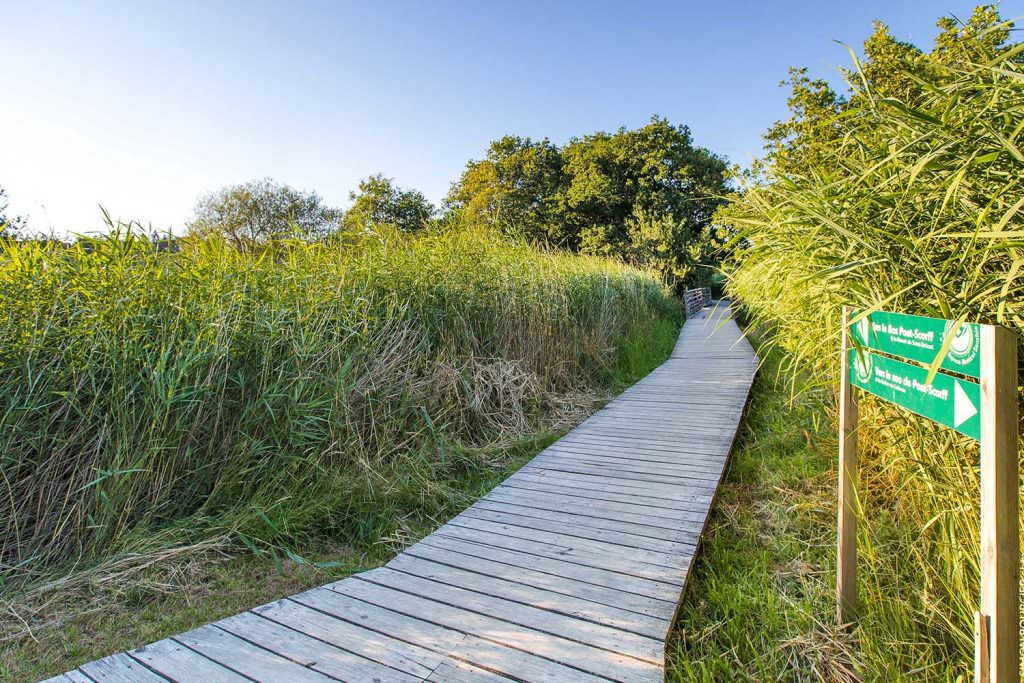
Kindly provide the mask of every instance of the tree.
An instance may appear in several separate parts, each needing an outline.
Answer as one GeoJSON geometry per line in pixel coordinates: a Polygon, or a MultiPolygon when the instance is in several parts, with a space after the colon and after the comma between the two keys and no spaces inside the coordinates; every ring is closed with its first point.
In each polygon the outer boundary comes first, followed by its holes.
{"type": "Polygon", "coordinates": [[[0,237],[5,237],[14,235],[20,228],[24,227],[24,221],[20,216],[10,215],[7,210],[9,205],[8,196],[3,187],[0,187],[0,237]]]}
{"type": "Polygon", "coordinates": [[[378,225],[391,225],[408,232],[420,230],[435,213],[435,208],[420,191],[412,190],[404,190],[396,186],[393,179],[386,177],[382,174],[375,174],[361,181],[357,191],[350,192],[349,197],[354,203],[345,214],[344,221],[345,227],[351,230],[371,229],[378,225]]]}
{"type": "Polygon", "coordinates": [[[201,198],[195,206],[192,220],[187,223],[189,234],[201,237],[222,235],[240,249],[249,249],[277,238],[298,234],[305,237],[316,238],[324,235],[337,225],[339,211],[325,206],[317,192],[305,192],[267,178],[236,185],[228,186],[201,198]]]}
{"type": "Polygon", "coordinates": [[[656,117],[636,131],[622,128],[613,133],[600,132],[571,140],[563,149],[544,139],[539,142],[509,135],[492,143],[484,160],[471,161],[448,195],[449,204],[499,228],[579,251],[612,256],[659,270],[667,280],[682,283],[701,279],[696,265],[711,263],[710,221],[728,191],[725,161],[707,150],[693,145],[689,129],[656,117]]]}
{"type": "Polygon", "coordinates": [[[878,98],[914,109],[928,93],[928,82],[943,82],[955,77],[965,64],[987,62],[1014,48],[1009,41],[1011,25],[1003,21],[993,4],[976,7],[969,19],[962,23],[950,17],[939,18],[937,25],[940,30],[933,50],[928,54],[912,44],[895,39],[884,22],[875,21],[873,34],[864,42],[864,59],[859,61],[856,68],[842,70],[851,88],[845,96],[835,92],[825,80],[808,78],[805,68],[790,69],[790,78],[782,83],[791,87],[789,101],[790,117],[771,126],[765,135],[766,155],[754,163],[749,179],[764,183],[770,178],[808,179],[839,168],[834,159],[835,151],[841,146],[848,127],[846,119],[858,112],[867,99],[878,98]]]}
{"type": "Polygon", "coordinates": [[[612,255],[637,264],[655,268],[669,281],[685,283],[703,279],[695,267],[700,263],[710,263],[711,253],[704,250],[712,243],[708,238],[712,217],[728,191],[725,161],[707,150],[693,145],[689,128],[675,125],[655,116],[647,125],[635,130],[620,129],[613,134],[598,133],[570,141],[563,151],[564,170],[569,180],[562,200],[564,220],[577,226],[582,251],[612,255]]]}
{"type": "Polygon", "coordinates": [[[529,138],[506,136],[491,143],[483,160],[471,160],[459,180],[452,185],[447,199],[449,206],[464,210],[471,216],[532,238],[578,246],[578,236],[566,233],[559,214],[558,198],[563,188],[564,178],[560,149],[546,138],[536,142],[529,138]]]}

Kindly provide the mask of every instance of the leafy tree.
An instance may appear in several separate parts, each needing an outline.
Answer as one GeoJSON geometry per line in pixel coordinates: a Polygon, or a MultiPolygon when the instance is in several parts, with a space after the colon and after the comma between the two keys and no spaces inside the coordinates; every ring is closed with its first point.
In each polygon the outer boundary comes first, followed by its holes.
{"type": "Polygon", "coordinates": [[[392,225],[402,230],[411,232],[422,228],[435,212],[435,208],[420,191],[412,190],[404,190],[396,186],[393,179],[377,174],[362,180],[357,191],[351,192],[349,197],[354,203],[345,214],[344,221],[345,227],[352,230],[368,229],[378,225],[392,225]]]}
{"type": "Polygon", "coordinates": [[[969,19],[962,23],[950,17],[942,17],[937,23],[940,32],[930,53],[926,53],[912,44],[896,40],[882,21],[874,22],[874,31],[864,44],[864,59],[859,61],[856,68],[843,70],[850,87],[849,93],[839,94],[824,80],[808,78],[805,68],[791,69],[789,79],[782,83],[791,87],[789,101],[790,117],[771,126],[765,135],[766,155],[754,164],[748,179],[764,183],[769,178],[811,179],[835,171],[834,152],[841,144],[848,128],[846,118],[859,112],[867,99],[876,98],[892,105],[915,108],[925,96],[930,83],[952,79],[962,64],[987,62],[1014,48],[1009,42],[1010,25],[1003,21],[993,5],[981,5],[976,8],[969,19]]]}
{"type": "Polygon", "coordinates": [[[237,185],[229,186],[201,198],[195,206],[192,220],[187,223],[189,234],[197,236],[222,235],[240,249],[248,249],[279,237],[292,236],[297,232],[302,236],[315,238],[323,236],[338,224],[339,212],[324,205],[320,196],[315,192],[305,192],[267,178],[237,185]]]}
{"type": "Polygon", "coordinates": [[[10,215],[8,213],[9,200],[6,192],[3,187],[0,187],[0,237],[10,236],[16,233],[20,228],[24,227],[24,222],[20,216],[10,215]]]}
{"type": "Polygon", "coordinates": [[[579,251],[612,256],[659,270],[669,281],[688,282],[701,278],[696,266],[710,262],[712,241],[710,237],[711,218],[727,192],[726,163],[708,150],[694,146],[689,129],[654,116],[648,125],[635,130],[621,129],[613,133],[600,132],[574,139],[561,149],[546,139],[539,141],[509,135],[492,143],[484,160],[472,161],[448,195],[448,203],[503,229],[579,251]]]}
{"type": "Polygon", "coordinates": [[[578,246],[578,236],[566,233],[559,207],[559,196],[562,191],[565,178],[562,167],[563,163],[560,149],[546,138],[536,142],[529,138],[506,136],[491,143],[483,160],[470,160],[459,181],[453,184],[447,199],[449,205],[463,209],[471,216],[532,238],[578,246]]]}
{"type": "Polygon", "coordinates": [[[727,192],[726,161],[705,149],[694,146],[689,128],[675,125],[655,116],[646,126],[635,130],[621,129],[612,134],[598,133],[571,141],[563,151],[565,175],[569,178],[562,199],[562,218],[579,232],[581,251],[611,255],[659,270],[667,280],[689,283],[709,275],[695,270],[698,264],[711,262],[710,239],[711,219],[727,192]]]}

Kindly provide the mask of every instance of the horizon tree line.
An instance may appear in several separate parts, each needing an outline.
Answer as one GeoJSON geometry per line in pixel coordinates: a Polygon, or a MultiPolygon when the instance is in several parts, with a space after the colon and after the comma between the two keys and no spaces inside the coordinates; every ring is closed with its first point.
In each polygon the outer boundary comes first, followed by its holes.
{"type": "MultiPolygon", "coordinates": [[[[304,191],[266,177],[227,186],[199,198],[186,225],[186,237],[221,236],[240,250],[250,250],[283,237],[320,240],[336,234],[372,231],[384,226],[411,233],[432,225],[444,225],[459,215],[536,244],[586,254],[605,256],[657,270],[670,285],[706,281],[724,237],[713,227],[713,216],[730,190],[726,159],[694,144],[689,128],[656,116],[640,128],[595,133],[572,139],[560,147],[549,140],[509,135],[492,142],[481,160],[470,160],[439,208],[434,206],[421,191],[399,187],[394,179],[379,173],[365,177],[349,195],[351,205],[346,209],[328,206],[316,191],[304,191]]],[[[27,226],[22,222],[1,233],[25,236],[27,226]]],[[[0,225],[6,203],[0,190],[0,225]]]]}

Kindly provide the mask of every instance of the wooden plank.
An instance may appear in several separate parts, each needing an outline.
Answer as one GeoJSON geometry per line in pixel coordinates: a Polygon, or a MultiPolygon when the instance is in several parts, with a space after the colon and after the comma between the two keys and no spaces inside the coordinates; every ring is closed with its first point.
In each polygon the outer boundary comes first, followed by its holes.
{"type": "MultiPolygon", "coordinates": [[[[432,671],[426,667],[418,667],[414,674],[398,670],[310,636],[265,618],[254,612],[246,612],[215,623],[218,628],[304,667],[341,680],[370,680],[382,683],[416,683],[432,671]]],[[[339,640],[337,645],[348,645],[348,640],[339,640]]]]}
{"type": "Polygon", "coordinates": [[[97,683],[166,683],[167,679],[154,673],[143,665],[126,654],[120,653],[81,665],[80,669],[88,678],[97,683]]]}
{"type": "MultiPolygon", "coordinates": [[[[711,407],[707,409],[680,411],[678,407],[660,411],[650,406],[609,405],[604,411],[581,423],[581,427],[603,427],[613,429],[633,429],[656,433],[663,432],[670,437],[677,435],[716,436],[714,424],[735,422],[739,419],[741,411],[739,405],[733,404],[729,406],[711,407]],[[699,414],[698,420],[695,413],[699,414]]],[[[742,392],[737,388],[737,397],[742,392]]],[[[651,392],[645,392],[649,397],[651,392]]]]}
{"type": "Polygon", "coordinates": [[[674,585],[680,577],[681,572],[679,567],[669,567],[639,562],[624,553],[599,552],[585,546],[560,546],[544,542],[536,541],[520,536],[511,536],[485,531],[462,525],[448,524],[437,533],[443,536],[544,557],[557,557],[576,564],[612,571],[616,573],[657,582],[674,585]]]}
{"type": "Polygon", "coordinates": [[[857,479],[858,475],[857,430],[858,410],[855,389],[849,381],[848,352],[851,344],[850,329],[850,311],[845,306],[841,348],[842,357],[840,367],[841,379],[839,403],[839,479],[838,522],[837,541],[838,545],[837,568],[837,619],[840,624],[851,623],[855,617],[857,597],[857,550],[856,545],[857,523],[857,479]]]}
{"type": "Polygon", "coordinates": [[[693,410],[682,413],[665,413],[659,414],[649,406],[616,407],[605,415],[598,421],[583,425],[580,434],[593,433],[609,433],[616,435],[635,436],[630,432],[640,432],[640,437],[651,440],[660,440],[675,443],[682,441],[717,443],[722,435],[719,430],[732,428],[739,423],[741,417],[738,411],[730,415],[708,413],[701,416],[699,426],[693,423],[693,410]]]}
{"type": "Polygon", "coordinates": [[[509,493],[505,491],[494,491],[488,497],[488,502],[503,502],[536,507],[540,509],[556,511],[608,520],[622,521],[661,530],[657,533],[670,540],[675,540],[681,533],[699,531],[699,522],[681,519],[675,524],[668,518],[624,510],[621,503],[595,501],[590,499],[565,500],[556,496],[527,492],[522,493],[509,493]]]}
{"type": "Polygon", "coordinates": [[[174,640],[199,653],[243,675],[259,681],[288,681],[298,683],[326,683],[332,679],[327,676],[261,647],[255,645],[213,625],[206,625],[174,637],[174,640]]]}
{"type": "Polygon", "coordinates": [[[520,501],[519,503],[498,501],[493,499],[485,499],[474,504],[471,510],[481,509],[496,512],[530,516],[542,519],[549,519],[556,522],[577,525],[584,529],[592,529],[614,531],[630,534],[639,537],[678,543],[695,545],[698,537],[697,531],[667,530],[661,528],[621,521],[616,519],[600,518],[565,511],[539,509],[520,501]]]}
{"type": "Polygon", "coordinates": [[[523,469],[536,470],[543,469],[550,470],[588,474],[601,474],[608,475],[613,473],[617,478],[635,481],[673,484],[682,488],[690,483],[702,492],[712,492],[715,488],[714,484],[701,480],[672,477],[650,474],[643,474],[614,470],[597,465],[592,465],[584,463],[580,464],[567,462],[536,464],[532,460],[523,469]]]}
{"type": "Polygon", "coordinates": [[[467,637],[464,633],[386,609],[380,609],[376,605],[353,598],[331,589],[335,584],[328,585],[291,596],[288,600],[321,612],[334,618],[378,633],[406,643],[415,643],[420,648],[444,655],[452,650],[467,637]]]}
{"type": "Polygon", "coordinates": [[[727,446],[731,440],[731,436],[722,436],[720,431],[716,429],[682,432],[675,432],[664,430],[654,430],[621,426],[588,426],[579,428],[575,433],[583,435],[627,437],[643,443],[661,443],[671,447],[679,441],[691,441],[713,447],[727,446]]]}
{"type": "Polygon", "coordinates": [[[448,555],[437,554],[438,562],[408,553],[402,553],[388,563],[387,567],[420,577],[468,589],[568,616],[589,621],[662,641],[670,622],[583,598],[577,595],[551,591],[501,577],[491,576],[486,567],[476,566],[477,572],[446,563],[448,555]]]}
{"type": "MultiPolygon", "coordinates": [[[[432,561],[548,591],[562,594],[613,608],[622,612],[635,614],[638,621],[654,628],[651,624],[661,624],[667,629],[673,606],[669,602],[640,596],[611,587],[602,586],[534,569],[526,570],[514,563],[500,561],[507,558],[496,552],[489,557],[466,554],[454,543],[445,548],[421,543],[410,547],[403,555],[432,561]]],[[[480,555],[488,554],[486,548],[480,555]]]]}
{"type": "Polygon", "coordinates": [[[322,612],[297,601],[285,599],[255,608],[252,613],[322,641],[334,644],[352,653],[414,676],[424,677],[438,666],[445,657],[434,651],[420,647],[322,612]]]}
{"type": "Polygon", "coordinates": [[[621,459],[607,456],[557,451],[547,451],[530,462],[542,466],[549,464],[586,464],[602,468],[610,472],[624,472],[634,474],[649,474],[679,480],[693,480],[703,482],[717,479],[723,468],[723,463],[713,467],[688,468],[655,464],[646,464],[641,461],[621,459]]]}
{"type": "Polygon", "coordinates": [[[78,670],[73,670],[55,677],[50,678],[40,682],[41,683],[96,683],[78,670]]]}
{"type": "Polygon", "coordinates": [[[574,562],[548,557],[540,556],[473,542],[438,534],[434,534],[424,539],[419,543],[440,549],[453,549],[462,553],[512,564],[525,570],[539,571],[554,575],[610,588],[635,595],[654,599],[674,605],[679,592],[664,584],[622,574],[609,570],[578,564],[574,562]]]}
{"type": "MultiPolygon", "coordinates": [[[[662,395],[666,401],[671,401],[660,406],[652,405],[648,402],[640,403],[625,400],[621,403],[611,403],[582,424],[605,422],[610,421],[614,423],[630,420],[637,425],[653,425],[663,427],[671,427],[685,423],[696,423],[705,424],[708,419],[721,420],[738,420],[742,412],[742,406],[730,401],[717,405],[703,405],[695,406],[687,403],[678,396],[678,391],[673,395],[667,392],[662,395]]],[[[642,396],[647,402],[659,395],[647,389],[642,396]]]]}
{"type": "Polygon", "coordinates": [[[623,502],[633,502],[639,506],[656,508],[673,511],[678,514],[706,514],[710,503],[710,496],[681,498],[677,499],[642,494],[647,488],[627,488],[613,484],[609,485],[606,480],[568,474],[561,476],[556,471],[542,474],[520,471],[503,482],[506,487],[531,489],[540,492],[544,491],[573,493],[582,497],[623,502]]]}
{"type": "Polygon", "coordinates": [[[536,481],[548,481],[582,489],[603,492],[614,492],[633,496],[660,499],[659,505],[676,503],[681,506],[699,503],[706,506],[712,501],[712,495],[702,494],[689,490],[680,491],[673,486],[623,480],[603,474],[566,473],[553,471],[532,471],[519,469],[509,480],[526,478],[536,481]]]}
{"type": "Polygon", "coordinates": [[[430,612],[414,615],[407,614],[400,606],[407,604],[405,594],[397,593],[387,596],[392,604],[380,604],[356,598],[333,589],[346,590],[354,583],[350,578],[296,595],[292,599],[344,620],[352,620],[367,628],[389,633],[395,637],[438,652],[457,660],[522,681],[553,683],[563,680],[572,683],[590,683],[600,679],[592,675],[508,646],[466,632],[456,627],[442,625],[431,619],[430,612]]]}
{"type": "Polygon", "coordinates": [[[991,683],[991,670],[989,637],[990,619],[979,611],[975,611],[975,683],[991,683]]]}
{"type": "Polygon", "coordinates": [[[251,680],[224,666],[223,666],[171,639],[166,639],[129,651],[129,656],[174,681],[199,681],[211,683],[246,683],[251,680]]]}
{"type": "MultiPolygon", "coordinates": [[[[522,681],[588,683],[604,679],[523,650],[468,632],[448,610],[436,611],[444,605],[416,599],[401,592],[379,590],[352,577],[294,597],[341,618],[350,619],[354,613],[358,622],[367,627],[386,629],[396,637],[446,654],[451,657],[522,681]]],[[[487,622],[497,626],[502,622],[487,622]]]]}
{"type": "Polygon", "coordinates": [[[633,449],[613,449],[597,446],[585,446],[574,443],[556,444],[556,445],[545,450],[541,455],[551,455],[561,457],[582,457],[631,466],[641,466],[654,471],[685,474],[692,473],[700,475],[709,472],[721,471],[725,460],[725,455],[703,456],[694,456],[678,452],[674,453],[667,452],[651,453],[633,449]]]}
{"type": "MultiPolygon", "coordinates": [[[[584,673],[602,676],[625,683],[661,680],[662,667],[621,654],[607,651],[535,628],[531,628],[394,589],[371,581],[381,569],[353,576],[351,580],[331,584],[330,589],[373,604],[442,625],[531,654],[554,664],[568,664],[584,673]]],[[[472,664],[486,664],[470,658],[472,664]]]]}
{"type": "MultiPolygon", "coordinates": [[[[567,615],[530,604],[525,604],[481,591],[385,567],[375,571],[364,579],[377,585],[496,619],[546,633],[612,653],[625,655],[657,665],[662,663],[664,644],[661,640],[621,630],[593,621],[567,615]]],[[[601,657],[605,655],[593,651],[589,656],[601,657]]]]}
{"type": "Polygon", "coordinates": [[[511,682],[513,679],[473,666],[457,660],[446,659],[424,680],[439,683],[494,683],[511,682]]]}
{"type": "Polygon", "coordinates": [[[565,451],[593,455],[599,455],[653,463],[662,463],[678,465],[704,466],[711,465],[721,466],[725,458],[722,454],[709,454],[705,451],[700,454],[689,453],[681,450],[645,450],[634,446],[605,445],[598,443],[588,443],[580,441],[563,439],[547,449],[543,452],[565,451]]]}
{"type": "Polygon", "coordinates": [[[635,514],[657,521],[651,523],[660,526],[668,525],[667,528],[679,528],[679,522],[701,522],[706,515],[696,512],[690,512],[651,506],[603,497],[586,496],[557,490],[543,489],[534,487],[506,485],[495,487],[494,492],[498,494],[549,500],[555,502],[585,506],[589,509],[595,509],[624,512],[635,514]]]}
{"type": "Polygon", "coordinates": [[[983,325],[981,329],[981,456],[980,460],[981,486],[981,517],[980,538],[981,560],[981,588],[980,611],[988,621],[988,634],[990,678],[991,683],[1020,683],[1019,604],[1020,555],[1019,540],[1019,477],[1017,399],[1017,339],[1014,333],[1002,327],[983,325]]]}
{"type": "Polygon", "coordinates": [[[558,442],[566,445],[573,444],[614,448],[624,448],[642,452],[662,452],[677,455],[704,453],[707,458],[720,457],[724,458],[727,451],[723,448],[711,448],[708,444],[696,442],[687,442],[681,441],[669,444],[641,442],[635,439],[624,437],[587,435],[571,433],[558,442]]]}
{"type": "Polygon", "coordinates": [[[508,511],[498,512],[481,507],[474,506],[460,514],[456,519],[484,520],[510,526],[520,526],[528,530],[545,531],[622,546],[631,550],[651,551],[674,558],[678,558],[676,562],[685,562],[687,557],[694,553],[696,545],[696,537],[691,541],[669,541],[613,530],[583,526],[553,519],[551,515],[535,514],[527,514],[532,511],[526,508],[521,513],[508,511]]]}
{"type": "Polygon", "coordinates": [[[481,532],[510,537],[510,538],[564,546],[597,554],[616,555],[626,555],[639,565],[649,565],[664,569],[676,570],[686,562],[681,552],[671,553],[653,551],[632,547],[628,550],[620,543],[610,543],[604,540],[583,538],[573,533],[562,533],[549,529],[527,527],[511,524],[504,520],[498,522],[460,515],[445,525],[465,527],[481,532]]]}

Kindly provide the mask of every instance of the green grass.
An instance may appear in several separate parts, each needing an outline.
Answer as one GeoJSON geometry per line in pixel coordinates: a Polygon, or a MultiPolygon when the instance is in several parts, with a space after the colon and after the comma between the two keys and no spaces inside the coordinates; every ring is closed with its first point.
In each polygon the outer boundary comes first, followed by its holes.
{"type": "Polygon", "coordinates": [[[852,664],[851,645],[832,628],[835,506],[834,437],[825,412],[829,396],[809,392],[792,401],[789,382],[779,379],[780,353],[771,354],[755,382],[751,400],[690,578],[667,650],[668,681],[843,681],[852,664]]]}
{"type": "MultiPolygon", "coordinates": [[[[320,538],[317,546],[303,549],[308,559],[303,565],[290,559],[255,555],[244,548],[217,545],[205,552],[168,555],[143,572],[126,577],[109,577],[99,574],[73,591],[57,591],[46,599],[47,618],[55,621],[41,623],[30,633],[0,643],[0,681],[36,681],[109,654],[129,649],[181,632],[387,562],[401,547],[422,537],[510,475],[560,435],[568,425],[557,425],[558,432],[544,430],[473,455],[475,466],[438,469],[436,475],[447,491],[440,505],[432,509],[412,508],[402,511],[402,530],[390,536],[367,533],[362,542],[333,544],[329,538],[320,538]]],[[[398,509],[381,509],[375,517],[383,527],[389,528],[398,509]]]]}
{"type": "MultiPolygon", "coordinates": [[[[835,621],[836,477],[837,446],[834,393],[817,385],[807,373],[794,376],[785,354],[778,348],[770,351],[759,375],[682,602],[667,651],[668,681],[926,681],[961,682],[971,680],[971,660],[958,654],[963,644],[946,638],[950,616],[930,601],[948,599],[949,586],[931,586],[920,565],[938,561],[920,555],[928,550],[916,519],[895,512],[893,478],[906,463],[890,463],[887,468],[872,460],[861,471],[862,494],[867,514],[859,523],[860,620],[849,632],[838,628],[835,621]]],[[[926,466],[919,443],[905,445],[926,466]]]]}

